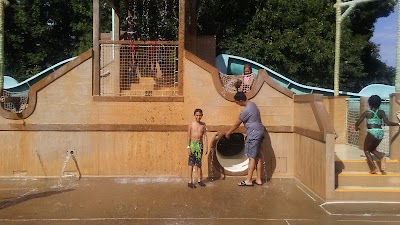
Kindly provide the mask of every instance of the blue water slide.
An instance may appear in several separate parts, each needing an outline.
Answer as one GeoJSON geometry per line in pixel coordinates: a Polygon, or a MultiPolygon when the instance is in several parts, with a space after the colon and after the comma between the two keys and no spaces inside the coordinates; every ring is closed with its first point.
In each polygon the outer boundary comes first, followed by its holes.
{"type": "MultiPolygon", "coordinates": [[[[246,64],[250,64],[252,67],[253,73],[257,74],[258,69],[263,69],[267,71],[270,77],[281,85],[288,88],[292,91],[297,94],[322,94],[326,96],[334,96],[334,91],[330,89],[308,86],[298,83],[272,70],[265,66],[251,60],[237,56],[225,54],[217,55],[216,62],[216,66],[219,71],[225,74],[235,75],[239,75],[243,74],[243,66],[246,64]]],[[[359,93],[355,93],[349,92],[339,91],[340,95],[360,97],[360,96],[364,96],[359,93]]]]}
{"type": "Polygon", "coordinates": [[[46,76],[53,72],[67,63],[75,59],[77,57],[74,57],[67,59],[60,62],[48,68],[29,78],[19,83],[13,78],[9,76],[4,76],[4,89],[10,92],[24,92],[28,90],[29,90],[30,86],[31,86],[39,81],[46,76]]]}

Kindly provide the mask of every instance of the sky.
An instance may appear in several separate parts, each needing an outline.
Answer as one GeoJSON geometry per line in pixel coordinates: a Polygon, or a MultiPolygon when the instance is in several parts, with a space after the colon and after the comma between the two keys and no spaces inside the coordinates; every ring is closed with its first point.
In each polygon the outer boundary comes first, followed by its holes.
{"type": "Polygon", "coordinates": [[[380,52],[381,60],[390,66],[395,67],[396,61],[396,53],[397,31],[397,26],[398,6],[396,6],[394,12],[387,17],[379,18],[375,25],[375,30],[372,38],[371,39],[373,42],[380,45],[380,52]]]}

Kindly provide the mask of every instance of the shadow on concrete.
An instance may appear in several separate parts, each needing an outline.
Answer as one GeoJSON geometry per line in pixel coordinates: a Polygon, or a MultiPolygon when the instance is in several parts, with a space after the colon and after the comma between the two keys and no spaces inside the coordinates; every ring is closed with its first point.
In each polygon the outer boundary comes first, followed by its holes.
{"type": "Polygon", "coordinates": [[[16,205],[20,203],[28,201],[34,199],[42,198],[47,197],[52,195],[61,194],[61,193],[73,191],[75,189],[64,189],[66,190],[56,191],[49,191],[38,193],[30,194],[19,196],[15,198],[8,199],[0,202],[0,210],[16,205]]]}
{"type": "Polygon", "coordinates": [[[225,179],[226,176],[224,168],[222,167],[217,158],[216,151],[216,147],[220,137],[225,134],[221,133],[223,132],[219,132],[212,138],[210,152],[208,155],[208,176],[207,180],[211,182],[217,180],[221,179],[225,179]]]}
{"type": "Polygon", "coordinates": [[[269,182],[276,169],[276,158],[274,150],[272,146],[271,139],[269,134],[267,130],[265,131],[265,135],[261,148],[261,157],[263,161],[263,171],[262,175],[264,179],[263,182],[269,182]]]}

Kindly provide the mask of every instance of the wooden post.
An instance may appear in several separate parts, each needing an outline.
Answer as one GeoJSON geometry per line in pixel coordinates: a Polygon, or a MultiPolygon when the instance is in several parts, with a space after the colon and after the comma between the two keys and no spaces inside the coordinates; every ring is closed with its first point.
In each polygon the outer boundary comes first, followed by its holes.
{"type": "Polygon", "coordinates": [[[100,9],[99,0],[93,0],[93,72],[92,76],[93,80],[93,88],[92,93],[95,97],[96,96],[100,95],[100,46],[99,42],[100,38],[100,9]]]}
{"type": "MultiPolygon", "coordinates": [[[[399,152],[400,146],[400,128],[397,126],[391,126],[389,132],[390,137],[389,146],[389,155],[390,159],[395,160],[400,160],[400,150],[399,152]]],[[[400,111],[400,93],[394,93],[390,95],[390,109],[389,120],[395,122],[399,122],[398,114],[400,111]]]]}
{"type": "MultiPolygon", "coordinates": [[[[113,62],[115,70],[113,70],[112,75],[115,78],[111,78],[114,80],[114,89],[112,93],[117,94],[121,92],[120,81],[121,74],[120,63],[120,53],[121,45],[119,44],[113,44],[112,50],[113,58],[113,62]]],[[[113,17],[113,26],[112,41],[119,41],[120,39],[120,20],[118,12],[120,12],[120,7],[119,2],[116,2],[113,9],[111,10],[114,10],[113,17]]]]}
{"type": "Polygon", "coordinates": [[[184,85],[183,81],[184,65],[183,67],[184,57],[184,53],[185,45],[184,47],[185,39],[185,29],[186,17],[185,19],[186,11],[186,0],[179,0],[179,22],[178,43],[178,95],[181,96],[183,95],[183,85],[184,85]]]}
{"type": "MultiPolygon", "coordinates": [[[[359,149],[363,150],[364,148],[364,143],[367,133],[367,128],[365,120],[360,124],[359,129],[359,145],[358,143],[359,149]]],[[[360,115],[365,111],[369,109],[368,101],[368,97],[360,97],[360,109],[359,113],[360,115]]]]}

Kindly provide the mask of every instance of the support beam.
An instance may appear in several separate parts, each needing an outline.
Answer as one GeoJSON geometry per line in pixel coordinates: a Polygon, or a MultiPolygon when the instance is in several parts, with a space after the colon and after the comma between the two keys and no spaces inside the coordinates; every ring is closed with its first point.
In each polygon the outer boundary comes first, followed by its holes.
{"type": "Polygon", "coordinates": [[[0,0],[0,92],[1,90],[0,96],[2,93],[2,92],[4,85],[4,43],[4,9],[7,4],[8,6],[8,1],[6,0],[0,0]]]}
{"type": "Polygon", "coordinates": [[[343,0],[337,0],[336,4],[333,6],[336,7],[336,26],[335,47],[335,53],[334,74],[334,96],[339,96],[339,92],[340,70],[340,58],[341,32],[341,24],[344,19],[348,16],[357,4],[369,2],[373,1],[377,1],[375,0],[355,0],[344,2],[341,1],[343,0]],[[342,7],[350,7],[345,10],[345,11],[342,15],[342,7]]]}
{"type": "Polygon", "coordinates": [[[99,42],[100,38],[100,9],[99,0],[93,0],[93,72],[92,76],[93,80],[93,86],[92,93],[95,97],[96,96],[100,95],[100,46],[99,42]]]}
{"type": "Polygon", "coordinates": [[[398,24],[397,33],[397,42],[396,59],[396,68],[395,85],[395,92],[399,93],[400,91],[400,0],[397,5],[398,7],[398,15],[397,20],[398,24]]]}
{"type": "Polygon", "coordinates": [[[179,19],[178,40],[178,95],[181,96],[183,95],[183,83],[184,85],[183,79],[184,65],[183,67],[184,59],[185,40],[186,20],[187,0],[179,0],[179,19]]]}

